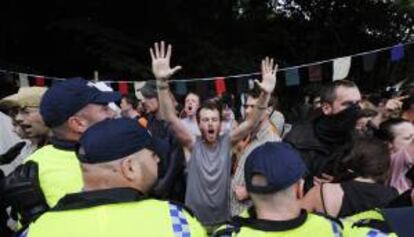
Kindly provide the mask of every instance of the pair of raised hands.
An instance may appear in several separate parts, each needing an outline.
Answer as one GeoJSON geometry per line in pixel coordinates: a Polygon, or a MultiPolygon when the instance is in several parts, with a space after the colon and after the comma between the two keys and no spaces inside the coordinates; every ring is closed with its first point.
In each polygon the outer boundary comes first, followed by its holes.
{"type": "MultiPolygon", "coordinates": [[[[155,77],[157,81],[162,83],[167,82],[169,78],[182,68],[181,66],[176,66],[173,68],[171,68],[170,63],[172,52],[172,47],[169,43],[166,47],[164,40],[159,43],[155,43],[153,48],[150,48],[150,53],[152,61],[152,70],[155,77]]],[[[266,93],[272,93],[275,87],[276,81],[276,73],[279,66],[274,62],[273,58],[266,57],[261,63],[262,81],[255,80],[255,82],[262,91],[266,93]]]]}

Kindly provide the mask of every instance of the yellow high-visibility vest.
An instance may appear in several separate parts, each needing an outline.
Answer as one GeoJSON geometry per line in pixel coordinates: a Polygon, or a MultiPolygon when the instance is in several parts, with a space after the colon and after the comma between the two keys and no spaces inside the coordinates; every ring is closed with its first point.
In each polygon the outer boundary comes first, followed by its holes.
{"type": "MultiPolygon", "coordinates": [[[[288,224],[289,220],[285,222],[281,221],[277,225],[283,226],[280,230],[272,230],[272,221],[257,220],[248,225],[238,223],[228,225],[224,225],[217,229],[213,235],[215,237],[233,236],[242,237],[253,236],[257,237],[261,236],[278,237],[308,237],[312,236],[329,237],[327,236],[336,237],[369,237],[374,236],[379,237],[394,236],[396,235],[388,235],[378,230],[367,227],[353,227],[351,222],[342,222],[338,220],[331,219],[318,215],[308,213],[306,217],[306,221],[299,225],[282,228],[286,226],[292,225],[292,223],[288,224]]],[[[246,211],[243,215],[246,216],[246,211]]]]}
{"type": "Polygon", "coordinates": [[[83,179],[79,162],[74,151],[68,150],[58,149],[52,145],[47,145],[37,150],[24,161],[32,161],[38,163],[39,173],[39,183],[49,207],[54,207],[62,197],[69,193],[73,193],[80,192],[83,187],[83,179]]]}
{"type": "Polygon", "coordinates": [[[254,220],[248,225],[242,224],[239,226],[227,225],[223,226],[216,230],[213,236],[253,236],[258,237],[258,236],[291,237],[304,237],[317,236],[324,237],[331,236],[337,237],[341,236],[342,230],[340,223],[314,214],[309,214],[302,212],[301,217],[303,221],[294,221],[299,223],[294,224],[290,221],[283,222],[283,220],[277,223],[282,227],[279,229],[273,229],[277,225],[272,223],[272,221],[260,220],[254,220]]]}
{"type": "Polygon", "coordinates": [[[83,208],[77,208],[66,210],[53,211],[53,209],[43,215],[33,223],[29,227],[21,236],[34,237],[88,237],[97,236],[101,237],[130,236],[156,236],[171,237],[182,236],[184,237],[207,236],[203,228],[196,219],[191,216],[187,211],[178,205],[165,201],[147,199],[147,200],[125,202],[99,205],[83,208]]]}
{"type": "Polygon", "coordinates": [[[364,211],[342,219],[342,223],[343,223],[345,227],[344,230],[344,236],[376,236],[380,237],[387,236],[394,237],[398,236],[394,233],[388,233],[387,235],[369,227],[369,224],[367,224],[367,227],[358,227],[357,223],[360,222],[375,220],[378,221],[385,221],[384,217],[379,209],[371,209],[373,210],[364,211]]]}

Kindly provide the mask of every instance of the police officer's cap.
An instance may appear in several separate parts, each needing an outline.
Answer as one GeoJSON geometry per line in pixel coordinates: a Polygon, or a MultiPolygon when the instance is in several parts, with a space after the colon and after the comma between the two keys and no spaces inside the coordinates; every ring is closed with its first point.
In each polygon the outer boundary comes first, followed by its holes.
{"type": "Polygon", "coordinates": [[[78,159],[83,163],[93,164],[98,163],[108,162],[126,157],[139,151],[146,148],[155,152],[161,159],[165,159],[168,153],[169,147],[168,143],[159,139],[152,137],[148,130],[141,126],[136,119],[124,118],[120,118],[118,119],[108,119],[91,126],[82,136],[80,140],[80,145],[77,152],[78,159]]]}
{"type": "Polygon", "coordinates": [[[72,78],[55,84],[47,90],[42,99],[40,106],[40,112],[46,125],[51,128],[56,127],[62,124],[70,117],[89,104],[103,104],[105,105],[111,102],[121,101],[121,95],[117,92],[103,92],[99,90],[90,82],[81,78],[72,78]]]}
{"type": "Polygon", "coordinates": [[[246,188],[248,192],[265,194],[279,191],[289,187],[301,179],[306,172],[306,167],[301,157],[297,151],[288,144],[281,142],[268,142],[254,149],[248,156],[245,165],[245,178],[246,188]],[[255,175],[260,175],[266,178],[267,184],[268,185],[262,186],[252,184],[252,180],[255,175]]]}

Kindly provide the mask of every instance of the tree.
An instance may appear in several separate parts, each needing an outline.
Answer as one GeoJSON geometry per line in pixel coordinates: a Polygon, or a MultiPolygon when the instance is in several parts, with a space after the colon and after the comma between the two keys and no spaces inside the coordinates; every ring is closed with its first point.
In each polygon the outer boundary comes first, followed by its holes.
{"type": "MultiPolygon", "coordinates": [[[[5,0],[0,10],[3,18],[0,24],[4,36],[2,40],[0,60],[8,64],[13,64],[24,69],[58,76],[91,75],[94,69],[99,69],[102,73],[115,79],[150,79],[148,48],[155,40],[164,39],[174,44],[178,62],[185,67],[178,77],[199,77],[215,75],[223,75],[256,71],[258,62],[263,56],[270,55],[278,58],[283,65],[293,65],[342,56],[412,40],[413,36],[413,12],[389,0],[378,1],[370,0],[273,0],[269,1],[251,0],[147,0],[127,4],[114,1],[47,0],[39,2],[5,0]]],[[[385,80],[386,72],[378,76],[385,80]]]]}

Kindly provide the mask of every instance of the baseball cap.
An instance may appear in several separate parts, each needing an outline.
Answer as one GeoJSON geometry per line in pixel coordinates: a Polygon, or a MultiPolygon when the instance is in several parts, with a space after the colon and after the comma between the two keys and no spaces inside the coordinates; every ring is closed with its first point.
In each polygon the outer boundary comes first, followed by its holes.
{"type": "Polygon", "coordinates": [[[74,78],[72,79],[68,79],[62,82],[54,84],[52,87],[47,90],[42,99],[40,105],[40,112],[46,125],[51,128],[56,127],[62,124],[71,116],[89,104],[106,104],[121,100],[121,95],[117,92],[103,92],[94,87],[93,83],[81,78],[74,78]]]}
{"type": "Polygon", "coordinates": [[[265,194],[272,193],[282,190],[292,185],[302,178],[306,172],[306,167],[299,153],[287,143],[279,142],[267,142],[262,145],[254,149],[248,156],[245,165],[245,178],[246,188],[248,192],[265,194]],[[252,178],[256,175],[260,175],[265,177],[267,181],[267,186],[260,186],[252,184],[252,178]]]}
{"type": "Polygon", "coordinates": [[[149,98],[153,98],[158,96],[156,84],[156,81],[147,81],[144,86],[140,89],[139,90],[144,97],[149,98]]]}
{"type": "Polygon", "coordinates": [[[39,107],[42,97],[48,89],[45,87],[21,87],[17,93],[9,96],[2,99],[2,103],[10,102],[22,108],[27,107],[39,107]]]}
{"type": "Polygon", "coordinates": [[[148,130],[142,127],[136,119],[126,118],[119,118],[117,119],[108,119],[95,124],[86,130],[86,131],[79,140],[80,146],[77,152],[78,159],[83,163],[93,164],[98,163],[108,162],[126,157],[145,148],[154,151],[161,159],[165,159],[168,155],[169,147],[168,142],[152,137],[148,130]]]}

